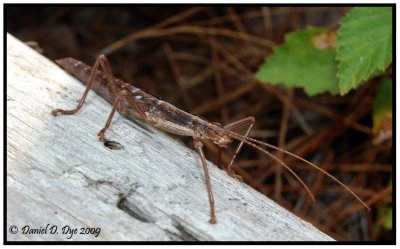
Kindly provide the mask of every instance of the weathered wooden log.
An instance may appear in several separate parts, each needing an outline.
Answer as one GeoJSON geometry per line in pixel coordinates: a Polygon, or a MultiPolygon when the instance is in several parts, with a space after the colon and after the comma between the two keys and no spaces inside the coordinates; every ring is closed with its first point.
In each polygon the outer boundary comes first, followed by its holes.
{"type": "Polygon", "coordinates": [[[300,219],[250,187],[232,178],[208,161],[216,205],[217,225],[209,224],[209,207],[203,173],[197,153],[152,127],[145,129],[117,114],[107,135],[125,146],[123,150],[111,150],[97,140],[96,134],[103,126],[111,110],[111,105],[91,91],[82,110],[77,115],[53,117],[49,112],[54,108],[74,108],[85,87],[53,63],[10,35],[7,35],[7,195],[7,241],[34,240],[83,240],[100,241],[104,240],[155,241],[195,240],[204,241],[253,241],[257,240],[272,241],[309,241],[313,240],[328,241],[333,239],[318,230],[309,223],[300,219]]]}

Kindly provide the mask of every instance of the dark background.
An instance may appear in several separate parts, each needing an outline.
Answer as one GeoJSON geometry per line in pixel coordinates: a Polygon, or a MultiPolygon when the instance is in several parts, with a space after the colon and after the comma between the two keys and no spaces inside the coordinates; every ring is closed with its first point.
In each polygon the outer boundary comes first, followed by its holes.
{"type": "MultiPolygon", "coordinates": [[[[312,161],[334,175],[350,187],[371,206],[372,211],[368,212],[337,184],[299,162],[276,153],[304,179],[316,195],[316,203],[312,202],[305,192],[288,172],[269,158],[245,146],[235,162],[235,169],[243,178],[245,182],[311,223],[337,240],[393,240],[392,231],[383,229],[382,212],[392,205],[390,180],[392,176],[392,139],[377,145],[370,143],[373,137],[371,115],[377,82],[373,79],[348,95],[340,97],[323,94],[310,98],[300,89],[288,89],[281,86],[266,86],[254,80],[253,75],[275,46],[283,43],[285,34],[311,25],[325,27],[333,31],[338,29],[340,20],[352,7],[264,6],[224,5],[200,6],[190,5],[160,5],[88,6],[38,5],[34,6],[8,5],[5,9],[6,31],[25,42],[52,60],[64,57],[74,57],[91,65],[98,54],[106,52],[114,73],[117,77],[133,84],[187,111],[223,125],[248,116],[253,116],[257,119],[250,136],[279,146],[312,161]],[[121,47],[111,45],[119,40],[121,47]],[[254,41],[253,36],[260,38],[259,42],[254,41]],[[182,26],[191,28],[179,31],[182,26]],[[141,31],[150,32],[145,36],[141,31]],[[214,34],[210,29],[218,29],[214,34]]],[[[224,168],[230,160],[235,146],[231,146],[223,152],[222,162],[218,162],[218,149],[210,142],[206,144],[206,157],[224,168]]],[[[182,138],[184,142],[193,147],[191,139],[182,138]]]]}

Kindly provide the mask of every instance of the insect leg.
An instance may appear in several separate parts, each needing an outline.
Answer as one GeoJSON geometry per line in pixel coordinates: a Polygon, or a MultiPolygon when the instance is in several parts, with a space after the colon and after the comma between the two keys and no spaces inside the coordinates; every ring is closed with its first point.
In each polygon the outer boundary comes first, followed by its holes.
{"type": "MultiPolygon", "coordinates": [[[[225,129],[233,131],[248,126],[248,128],[244,136],[245,137],[247,137],[251,129],[255,122],[255,118],[253,117],[248,117],[234,122],[230,124],[224,126],[225,129]]],[[[241,180],[243,180],[241,176],[236,174],[233,169],[233,163],[237,155],[242,147],[244,142],[243,143],[243,139],[239,144],[235,151],[235,152],[227,168],[227,171],[230,176],[237,178],[241,180]]]]}
{"type": "Polygon", "coordinates": [[[53,109],[51,112],[51,114],[55,116],[62,115],[72,115],[79,111],[81,108],[85,100],[92,85],[95,80],[95,76],[97,72],[98,68],[100,64],[100,55],[96,60],[94,64],[93,68],[90,74],[89,80],[86,88],[76,108],[70,110],[60,109],[53,109]]]}
{"type": "Polygon", "coordinates": [[[112,110],[109,116],[105,126],[98,132],[99,140],[102,141],[106,141],[105,132],[109,127],[116,110],[120,107],[121,98],[125,97],[124,96],[124,91],[119,88],[115,81],[115,78],[113,74],[109,63],[107,59],[104,55],[99,55],[96,59],[89,77],[88,83],[86,88],[79,103],[75,109],[69,110],[59,109],[55,109],[51,112],[54,116],[61,115],[72,115],[80,110],[87,97],[89,91],[95,80],[96,73],[98,72],[100,65],[107,78],[107,80],[111,89],[112,94],[115,98],[112,110]]]}
{"type": "Polygon", "coordinates": [[[105,125],[97,134],[97,137],[98,135],[100,141],[108,141],[105,137],[105,133],[107,129],[108,129],[110,125],[116,110],[120,107],[121,99],[121,98],[125,97],[125,95],[126,91],[122,90],[119,90],[119,89],[115,81],[115,77],[112,72],[111,67],[105,55],[102,54],[97,57],[96,63],[98,60],[106,76],[109,84],[110,84],[112,93],[115,98],[113,105],[113,107],[105,125]]]}
{"type": "Polygon", "coordinates": [[[216,224],[215,210],[215,206],[211,185],[209,174],[206,162],[203,150],[203,143],[198,139],[194,138],[194,143],[195,147],[200,155],[201,163],[203,167],[207,189],[210,207],[210,218],[209,222],[212,224],[216,224]]]}
{"type": "Polygon", "coordinates": [[[120,102],[120,96],[117,96],[114,102],[111,113],[110,114],[105,125],[97,134],[97,137],[98,135],[100,141],[107,141],[107,139],[105,137],[105,132],[109,127],[111,123],[113,117],[117,109],[120,102]]]}

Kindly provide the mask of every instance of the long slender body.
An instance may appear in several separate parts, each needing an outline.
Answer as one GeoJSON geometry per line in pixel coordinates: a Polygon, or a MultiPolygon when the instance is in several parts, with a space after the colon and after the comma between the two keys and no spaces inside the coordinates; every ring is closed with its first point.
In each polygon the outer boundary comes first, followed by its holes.
{"type": "Polygon", "coordinates": [[[83,63],[72,58],[64,58],[56,62],[77,78],[83,82],[87,82],[87,87],[77,107],[71,110],[57,109],[52,110],[52,114],[56,116],[61,114],[66,115],[72,115],[79,111],[83,104],[91,87],[101,96],[109,102],[113,103],[113,107],[105,126],[98,134],[101,141],[108,141],[105,137],[105,132],[110,126],[115,111],[119,110],[121,114],[126,116],[140,119],[147,123],[160,129],[174,134],[193,137],[195,146],[199,154],[204,171],[210,206],[210,223],[216,223],[214,203],[208,171],[202,147],[201,139],[208,139],[220,146],[225,147],[234,140],[238,140],[240,142],[230,163],[227,168],[230,175],[235,176],[232,167],[233,161],[244,143],[271,157],[288,170],[301,184],[306,190],[313,200],[314,198],[310,190],[297,174],[286,164],[261,146],[280,151],[297,159],[300,160],[331,178],[344,188],[369,210],[369,208],[354,192],[332,175],[310,162],[294,154],[264,142],[248,137],[251,128],[254,122],[254,117],[249,117],[235,122],[223,127],[209,122],[201,118],[184,111],[174,106],[151,95],[142,90],[114,77],[111,71],[110,65],[104,55],[99,55],[93,67],[90,67],[83,63]],[[242,128],[245,126],[249,126],[245,135],[241,135],[232,131],[238,128],[242,128]],[[104,73],[97,70],[101,66],[104,73]]]}
{"type": "MultiPolygon", "coordinates": [[[[214,129],[223,128],[180,109],[167,102],[163,101],[136,87],[119,79],[114,79],[118,89],[126,90],[129,97],[134,99],[146,116],[146,121],[133,109],[129,107],[130,103],[125,99],[121,99],[122,111],[122,115],[132,116],[150,124],[162,130],[178,135],[195,137],[201,139],[211,139],[207,132],[208,129],[214,129]]],[[[93,68],[73,58],[57,59],[57,63],[73,75],[82,82],[88,82],[93,68]]],[[[97,71],[92,89],[105,99],[112,104],[115,98],[111,93],[110,88],[110,84],[108,84],[106,75],[102,71],[97,71]]],[[[226,137],[221,139],[220,144],[227,144],[233,140],[226,137]]]]}

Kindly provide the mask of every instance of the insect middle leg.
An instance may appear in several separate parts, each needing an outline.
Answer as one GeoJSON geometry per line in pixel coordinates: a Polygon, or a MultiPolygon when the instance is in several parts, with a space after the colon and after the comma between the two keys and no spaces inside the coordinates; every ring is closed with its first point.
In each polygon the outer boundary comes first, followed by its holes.
{"type": "Polygon", "coordinates": [[[200,157],[202,166],[204,171],[206,184],[208,194],[210,209],[210,218],[209,222],[214,225],[216,222],[215,209],[215,205],[212,191],[210,179],[208,170],[203,150],[203,143],[198,139],[194,138],[194,145],[198,152],[200,157]]]}

